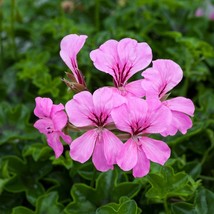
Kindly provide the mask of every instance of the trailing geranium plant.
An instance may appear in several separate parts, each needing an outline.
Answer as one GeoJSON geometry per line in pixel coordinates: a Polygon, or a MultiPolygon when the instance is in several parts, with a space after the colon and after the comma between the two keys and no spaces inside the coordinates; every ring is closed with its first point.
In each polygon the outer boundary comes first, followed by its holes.
{"type": "Polygon", "coordinates": [[[83,75],[79,69],[76,58],[78,53],[85,43],[87,36],[83,35],[70,34],[64,37],[61,42],[60,56],[73,73],[67,73],[69,80],[64,79],[65,84],[77,93],[65,104],[65,108],[62,104],[55,105],[50,98],[45,98],[37,97],[34,113],[39,119],[34,125],[40,132],[46,135],[48,144],[54,150],[56,159],[63,153],[63,146],[59,139],[61,138],[70,146],[70,156],[73,160],[84,163],[92,157],[92,161],[97,170],[104,172],[114,168],[115,163],[124,171],[133,170],[133,177],[142,177],[148,174],[150,169],[150,161],[163,165],[170,158],[170,148],[165,142],[152,138],[151,134],[159,134],[163,136],[174,135],[179,131],[184,135],[192,126],[192,122],[190,116],[193,116],[194,110],[194,105],[191,100],[183,97],[179,97],[168,99],[170,90],[174,87],[181,81],[183,74],[182,70],[179,65],[169,59],[159,59],[152,61],[152,51],[149,45],[144,42],[140,43],[133,39],[129,38],[125,38],[119,41],[113,40],[108,40],[97,49],[90,52],[90,57],[95,67],[99,70],[111,75],[113,79],[114,86],[104,86],[91,93],[88,89],[83,75]],[[82,135],[72,140],[71,137],[63,132],[65,127],[81,131],[82,135]],[[128,81],[134,74],[143,70],[142,74],[143,78],[135,81],[128,81]],[[151,63],[152,62],[152,66],[148,67],[151,63]]]}

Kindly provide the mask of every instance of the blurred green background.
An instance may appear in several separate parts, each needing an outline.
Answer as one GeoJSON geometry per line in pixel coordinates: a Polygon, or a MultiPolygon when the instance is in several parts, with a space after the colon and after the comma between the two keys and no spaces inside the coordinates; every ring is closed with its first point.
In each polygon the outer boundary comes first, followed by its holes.
{"type": "MultiPolygon", "coordinates": [[[[106,214],[120,213],[124,214],[141,213],[214,214],[214,100],[214,21],[207,18],[214,2],[210,0],[105,0],[0,0],[0,153],[0,214],[7,214],[57,213],[86,214],[91,213],[106,214]],[[172,59],[180,65],[184,72],[184,77],[181,83],[172,91],[171,96],[184,96],[192,99],[196,107],[196,111],[193,120],[193,128],[184,136],[180,134],[164,139],[172,149],[172,156],[164,167],[153,164],[149,175],[140,179],[134,179],[130,173],[125,173],[118,169],[104,173],[97,173],[90,162],[82,165],[72,161],[68,155],[69,148],[65,146],[66,151],[63,156],[56,160],[53,155],[53,151],[47,146],[45,137],[32,127],[36,119],[33,114],[35,96],[51,97],[55,103],[66,103],[73,95],[61,80],[69,70],[59,57],[59,45],[62,38],[66,35],[71,33],[88,35],[86,43],[78,56],[78,64],[86,79],[87,84],[92,92],[101,86],[113,84],[110,76],[96,70],[93,66],[89,56],[90,51],[97,48],[108,39],[114,39],[118,40],[129,37],[149,44],[153,51],[153,59],[172,59]],[[195,17],[195,11],[200,7],[205,11],[203,17],[195,17]]],[[[140,73],[135,75],[135,79],[140,78],[140,73]]]]}

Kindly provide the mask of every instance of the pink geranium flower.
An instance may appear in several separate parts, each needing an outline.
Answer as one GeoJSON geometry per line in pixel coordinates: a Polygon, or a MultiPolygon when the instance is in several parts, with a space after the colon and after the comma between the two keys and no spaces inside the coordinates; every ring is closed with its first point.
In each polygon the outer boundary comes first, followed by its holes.
{"type": "Polygon", "coordinates": [[[126,38],[119,41],[113,40],[109,40],[100,46],[99,49],[94,50],[90,53],[90,57],[93,62],[95,67],[100,70],[111,75],[113,77],[115,86],[120,92],[122,95],[126,95],[145,96],[142,94],[141,81],[142,80],[138,80],[127,84],[128,79],[136,73],[141,70],[147,67],[150,63],[152,59],[152,51],[148,44],[143,42],[139,44],[135,39],[126,38]]]}
{"type": "Polygon", "coordinates": [[[73,74],[76,80],[76,82],[85,86],[85,81],[82,74],[79,69],[78,67],[77,60],[76,58],[78,53],[83,46],[87,38],[87,36],[85,35],[81,35],[71,34],[64,37],[61,42],[60,45],[61,50],[60,51],[60,55],[63,60],[68,67],[69,67],[73,74]]]}
{"type": "Polygon", "coordinates": [[[65,108],[69,118],[70,122],[77,127],[87,127],[88,131],[87,131],[81,136],[74,140],[70,146],[70,154],[71,158],[82,163],[86,162],[92,155],[92,160],[96,168],[101,171],[106,171],[113,168],[113,166],[116,162],[116,157],[122,143],[112,132],[107,129],[108,125],[112,124],[112,119],[110,115],[112,109],[124,103],[124,98],[117,94],[114,94],[113,91],[106,87],[96,90],[92,95],[89,91],[84,91],[77,94],[66,104],[65,108]]]}
{"type": "Polygon", "coordinates": [[[63,146],[61,142],[60,141],[60,136],[66,143],[70,144],[71,142],[71,136],[67,135],[62,132],[63,128],[66,126],[67,122],[67,116],[65,112],[63,111],[65,107],[61,104],[55,106],[50,98],[44,98],[38,97],[34,100],[36,101],[36,106],[34,110],[34,114],[40,119],[35,122],[34,127],[38,129],[41,133],[45,134],[47,138],[48,145],[54,150],[56,158],[57,158],[62,154],[63,150],[63,146]]]}
{"type": "Polygon", "coordinates": [[[171,135],[175,135],[178,130],[184,135],[188,129],[192,127],[192,122],[189,116],[193,116],[194,110],[194,106],[193,102],[189,99],[182,97],[177,97],[172,99],[166,100],[169,91],[177,85],[181,80],[183,76],[183,72],[179,65],[171,60],[166,60],[160,59],[153,62],[153,67],[145,70],[142,74],[144,78],[142,82],[142,86],[145,92],[147,99],[158,99],[162,101],[162,104],[166,106],[171,111],[172,115],[172,120],[167,129],[161,133],[164,136],[171,135]]]}
{"type": "Polygon", "coordinates": [[[204,6],[203,4],[202,7],[197,8],[197,10],[195,12],[195,16],[200,17],[205,17],[209,19],[210,20],[214,20],[214,5],[212,4],[208,1],[209,2],[204,2],[204,6]]]}
{"type": "Polygon", "coordinates": [[[117,163],[122,170],[127,171],[133,169],[133,173],[134,177],[142,177],[149,173],[150,165],[150,161],[158,163],[162,165],[166,162],[170,155],[170,149],[167,144],[162,141],[153,139],[147,136],[148,134],[153,133],[159,133],[164,131],[166,126],[171,120],[171,115],[169,111],[167,115],[166,113],[167,110],[165,106],[161,106],[158,108],[151,103],[148,104],[147,101],[137,98],[129,98],[128,102],[112,110],[111,114],[117,128],[122,131],[130,133],[130,138],[123,145],[117,157],[117,163]]]}

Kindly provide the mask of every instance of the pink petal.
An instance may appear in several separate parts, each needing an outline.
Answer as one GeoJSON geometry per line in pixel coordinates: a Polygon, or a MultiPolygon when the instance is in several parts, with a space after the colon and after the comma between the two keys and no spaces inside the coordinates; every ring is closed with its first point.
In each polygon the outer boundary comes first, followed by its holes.
{"type": "Polygon", "coordinates": [[[63,152],[63,146],[61,142],[60,141],[59,134],[58,132],[54,132],[48,135],[47,136],[47,141],[49,146],[53,149],[55,153],[55,157],[58,158],[63,152]]]}
{"type": "Polygon", "coordinates": [[[147,158],[152,161],[158,163],[162,165],[169,159],[170,155],[170,149],[167,144],[162,141],[153,139],[151,138],[146,137],[142,137],[140,141],[142,142],[141,146],[147,158]]]}
{"type": "Polygon", "coordinates": [[[71,137],[70,136],[65,134],[62,132],[60,132],[60,136],[66,143],[70,145],[72,141],[71,137]]]}
{"type": "Polygon", "coordinates": [[[117,87],[123,86],[129,78],[137,72],[143,69],[148,66],[152,59],[152,55],[151,48],[145,43],[137,43],[137,41],[129,38],[125,38],[118,42],[114,40],[110,40],[101,45],[99,49],[95,50],[90,53],[90,56],[96,68],[104,72],[108,73],[113,77],[117,87]]]}
{"type": "Polygon", "coordinates": [[[204,15],[204,10],[202,8],[198,8],[195,13],[195,16],[200,17],[204,15]]]}
{"type": "Polygon", "coordinates": [[[148,106],[146,101],[142,99],[138,98],[133,98],[133,97],[128,99],[128,105],[127,103],[128,109],[128,114],[126,115],[124,115],[124,117],[128,117],[131,125],[134,125],[131,123],[135,122],[139,123],[139,126],[143,126],[146,118],[147,117],[148,109],[149,106],[148,106]]]}
{"type": "Polygon", "coordinates": [[[144,71],[143,70],[142,76],[145,78],[142,81],[141,85],[146,94],[146,97],[159,97],[160,92],[164,86],[162,82],[162,79],[158,76],[160,76],[159,72],[153,68],[149,68],[144,71]]]}
{"type": "Polygon", "coordinates": [[[108,87],[104,87],[95,91],[93,95],[93,102],[97,113],[100,114],[101,112],[104,113],[109,114],[112,109],[116,107],[121,105],[126,102],[126,99],[122,96],[120,94],[113,92],[115,91],[108,87]]]}
{"type": "Polygon", "coordinates": [[[34,110],[34,113],[37,117],[42,118],[46,117],[50,117],[51,112],[53,104],[52,100],[50,98],[46,98],[38,97],[35,99],[36,105],[36,106],[34,110]]]}
{"type": "Polygon", "coordinates": [[[54,115],[53,115],[52,119],[55,130],[61,131],[66,125],[68,120],[66,113],[64,111],[60,111],[58,112],[54,115]]]}
{"type": "Polygon", "coordinates": [[[104,145],[104,151],[105,159],[106,159],[108,164],[111,165],[116,164],[116,157],[118,153],[121,149],[123,145],[123,144],[119,138],[107,129],[103,129],[102,134],[102,138],[104,145]]]}
{"type": "Polygon", "coordinates": [[[164,101],[163,104],[167,106],[170,110],[181,112],[187,114],[191,116],[193,116],[195,108],[193,102],[189,99],[182,97],[175,97],[177,98],[173,98],[169,100],[164,101]]]}
{"type": "Polygon", "coordinates": [[[164,131],[168,126],[171,123],[172,119],[172,114],[170,110],[165,106],[161,104],[157,109],[153,108],[155,107],[151,105],[155,104],[153,103],[148,102],[148,106],[152,108],[152,111],[149,110],[149,112],[147,116],[146,128],[144,131],[144,133],[160,133],[164,131]]]}
{"type": "Polygon", "coordinates": [[[102,134],[100,133],[100,136],[99,136],[95,146],[94,151],[92,157],[92,161],[95,166],[97,170],[104,172],[110,170],[108,169],[113,169],[113,164],[110,164],[107,160],[105,156],[103,137],[101,136],[102,134]]]}
{"type": "Polygon", "coordinates": [[[92,97],[92,95],[88,92],[86,90],[75,95],[72,100],[68,101],[65,106],[66,111],[69,118],[69,121],[75,125],[75,126],[80,127],[91,125],[93,124],[91,120],[89,118],[91,115],[93,111],[94,107],[92,97]]]}
{"type": "Polygon", "coordinates": [[[144,82],[143,80],[142,87],[150,94],[155,94],[159,96],[161,98],[169,91],[177,85],[181,80],[183,76],[183,72],[179,65],[174,62],[175,61],[169,60],[160,59],[158,60],[153,61],[153,67],[148,69],[142,73],[143,78],[144,76],[144,82]]]}
{"type": "Polygon", "coordinates": [[[136,165],[137,161],[137,155],[138,147],[136,143],[133,139],[130,138],[125,144],[123,144],[122,148],[119,153],[116,160],[119,167],[125,171],[129,171],[130,170],[136,165]]]}
{"type": "Polygon", "coordinates": [[[46,135],[50,132],[48,131],[53,131],[53,124],[52,120],[48,118],[43,118],[45,119],[41,119],[37,120],[34,124],[34,127],[38,129],[40,133],[42,133],[46,135]]]}
{"type": "Polygon", "coordinates": [[[128,95],[126,96],[131,96],[142,97],[146,95],[146,93],[144,89],[142,87],[142,80],[138,80],[131,82],[125,85],[125,91],[126,91],[128,95]]]}
{"type": "Polygon", "coordinates": [[[131,134],[132,132],[132,131],[129,119],[127,116],[129,112],[129,110],[126,104],[124,104],[120,106],[116,108],[115,108],[111,111],[111,115],[114,122],[117,128],[122,131],[127,132],[131,134]]]}
{"type": "Polygon", "coordinates": [[[114,67],[116,64],[118,60],[117,50],[117,46],[118,42],[115,40],[108,40],[97,49],[92,51],[91,50],[90,57],[93,62],[95,67],[99,70],[105,72],[109,74],[115,78],[114,67]]]}
{"type": "Polygon", "coordinates": [[[210,11],[209,18],[210,20],[214,20],[214,6],[212,9],[213,11],[211,13],[210,11]]]}
{"type": "Polygon", "coordinates": [[[159,71],[159,72],[162,82],[166,84],[166,86],[164,90],[164,94],[165,94],[177,85],[181,80],[183,76],[183,72],[179,65],[173,61],[172,60],[161,59],[153,61],[153,68],[159,71]]]}
{"type": "Polygon", "coordinates": [[[121,73],[123,70],[124,74],[121,76],[125,77],[123,82],[125,82],[132,76],[137,72],[143,69],[149,65],[152,59],[152,53],[151,49],[147,43],[138,43],[135,39],[126,38],[119,41],[117,50],[120,62],[119,62],[121,73]]]}
{"type": "MultiPolygon", "coordinates": [[[[63,60],[68,67],[70,68],[70,70],[74,72],[75,68],[77,68],[77,66],[76,57],[78,53],[83,46],[87,38],[87,36],[85,35],[81,35],[79,36],[75,34],[71,34],[66,36],[61,40],[60,46],[61,50],[60,51],[60,55],[63,60]]],[[[75,73],[74,74],[76,77],[75,73]]]]}
{"type": "Polygon", "coordinates": [[[60,103],[61,104],[55,105],[55,103],[52,107],[51,113],[51,117],[58,112],[64,110],[64,105],[60,103]]]}
{"type": "Polygon", "coordinates": [[[81,136],[77,138],[74,140],[73,141],[70,146],[70,155],[73,160],[83,163],[87,161],[91,156],[93,152],[94,148],[98,135],[96,129],[94,129],[88,131],[81,136]]]}
{"type": "Polygon", "coordinates": [[[142,177],[148,174],[150,169],[150,163],[145,154],[144,153],[144,152],[140,147],[137,151],[137,162],[133,169],[133,175],[135,178],[138,177],[142,177]]]}
{"type": "Polygon", "coordinates": [[[190,118],[185,114],[180,112],[174,111],[172,111],[172,120],[171,122],[165,131],[164,131],[160,134],[164,136],[171,135],[175,135],[178,130],[183,134],[186,134],[187,130],[192,127],[192,122],[190,118]]]}
{"type": "Polygon", "coordinates": [[[116,126],[119,130],[127,132],[131,134],[133,134],[133,132],[145,125],[145,121],[146,119],[148,107],[146,101],[142,99],[138,98],[130,97],[127,102],[127,104],[124,104],[119,107],[112,110],[111,114],[114,122],[116,126]],[[130,110],[131,108],[131,112],[130,110]]]}

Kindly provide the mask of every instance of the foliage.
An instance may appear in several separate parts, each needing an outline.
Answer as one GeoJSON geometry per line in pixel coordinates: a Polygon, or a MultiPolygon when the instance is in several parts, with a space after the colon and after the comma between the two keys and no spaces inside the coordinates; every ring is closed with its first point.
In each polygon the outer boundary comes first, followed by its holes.
{"type": "Polygon", "coordinates": [[[119,0],[115,1],[99,0],[94,1],[78,0],[63,1],[39,0],[35,1],[27,0],[0,1],[0,105],[0,213],[5,214],[78,213],[115,214],[161,213],[184,214],[210,214],[214,213],[213,207],[214,195],[214,171],[213,167],[214,155],[214,72],[214,39],[213,35],[214,27],[214,21],[209,20],[205,17],[195,17],[195,10],[203,4],[203,0],[188,1],[184,0],[119,0]],[[88,85],[94,90],[104,84],[112,84],[109,76],[95,70],[89,58],[88,53],[107,40],[128,37],[147,42],[153,49],[153,59],[166,58],[172,59],[180,65],[184,72],[184,79],[173,92],[172,96],[184,96],[192,99],[197,107],[193,121],[193,128],[185,135],[178,134],[172,137],[167,137],[166,141],[172,150],[171,158],[163,167],[152,163],[150,174],[145,177],[138,179],[134,179],[129,172],[125,173],[118,169],[102,173],[97,172],[90,162],[82,165],[71,160],[68,153],[68,148],[65,144],[66,151],[60,159],[55,159],[44,138],[32,127],[35,120],[33,113],[35,96],[51,97],[55,99],[56,103],[64,102],[72,97],[72,93],[68,91],[66,85],[60,80],[65,76],[64,72],[67,68],[59,56],[59,43],[64,36],[71,33],[83,34],[88,35],[87,42],[78,56],[79,67],[83,72],[88,85]]]}

